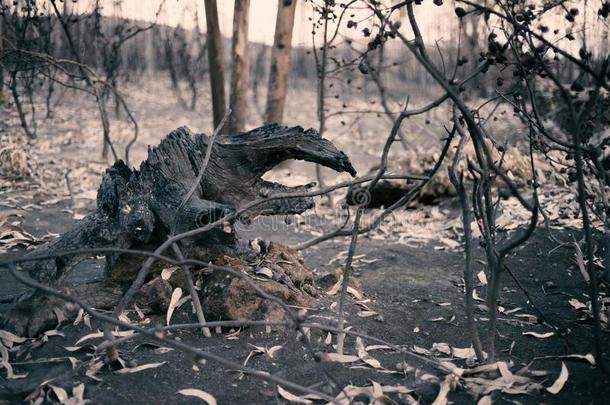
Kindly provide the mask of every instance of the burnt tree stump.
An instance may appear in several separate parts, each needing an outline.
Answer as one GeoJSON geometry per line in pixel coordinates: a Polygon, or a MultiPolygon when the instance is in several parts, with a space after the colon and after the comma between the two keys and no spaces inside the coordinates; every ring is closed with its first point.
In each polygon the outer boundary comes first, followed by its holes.
{"type": "MultiPolygon", "coordinates": [[[[347,156],[314,130],[270,124],[245,133],[216,136],[204,175],[195,192],[184,204],[185,198],[198,177],[210,140],[205,134],[193,134],[186,126],[174,130],[155,147],[149,147],[147,159],[141,163],[139,170],[131,169],[120,160],[106,171],[98,191],[96,211],[79,221],[67,232],[57,239],[27,254],[28,258],[44,257],[55,253],[90,248],[119,248],[152,251],[169,237],[214,222],[253,201],[279,193],[297,193],[309,190],[314,184],[291,187],[263,180],[262,175],[286,159],[298,159],[320,164],[341,172],[356,173],[347,156]]],[[[246,273],[249,264],[260,259],[262,254],[284,251],[281,255],[270,256],[280,278],[269,280],[264,290],[291,301],[301,302],[302,282],[310,275],[302,275],[306,268],[295,260],[276,259],[294,254],[278,244],[267,252],[253,250],[249,241],[240,239],[234,229],[234,220],[180,243],[186,257],[234,266],[246,273]],[[270,281],[282,286],[269,286],[270,281]]],[[[74,287],[68,291],[96,308],[112,308],[133,280],[145,257],[115,253],[106,255],[105,279],[101,282],[74,287]]],[[[77,309],[36,292],[17,303],[10,317],[10,328],[21,334],[34,335],[56,325],[58,307],[69,318],[77,309]]],[[[79,262],[94,256],[90,254],[76,254],[25,262],[22,267],[33,279],[61,287],[62,281],[79,262]]],[[[312,197],[291,197],[266,201],[246,211],[238,220],[248,220],[259,215],[284,215],[301,213],[315,205],[312,197]]],[[[254,316],[257,310],[237,310],[224,294],[214,301],[211,291],[220,285],[217,274],[206,276],[213,283],[202,288],[204,308],[222,308],[211,311],[219,317],[254,316]]],[[[150,310],[163,310],[172,288],[171,281],[158,279],[150,281],[135,299],[150,310]]],[[[246,294],[240,284],[231,280],[227,285],[234,296],[236,291],[246,294]]],[[[164,265],[157,261],[157,271],[164,265]]]]}

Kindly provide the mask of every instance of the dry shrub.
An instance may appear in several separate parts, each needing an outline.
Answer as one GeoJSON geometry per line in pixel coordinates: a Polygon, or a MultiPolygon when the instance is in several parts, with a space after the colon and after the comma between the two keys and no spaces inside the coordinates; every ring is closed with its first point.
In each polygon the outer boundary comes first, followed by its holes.
{"type": "MultiPolygon", "coordinates": [[[[531,187],[532,179],[530,156],[520,151],[517,147],[509,146],[500,149],[502,153],[488,141],[487,145],[491,151],[495,164],[501,167],[518,188],[523,189],[531,187]]],[[[435,165],[440,156],[439,148],[428,149],[416,148],[403,153],[401,157],[390,162],[388,169],[388,173],[409,175],[426,176],[428,171],[435,165]]],[[[426,203],[433,202],[440,198],[453,196],[457,193],[449,178],[448,170],[453,161],[457,149],[453,146],[448,152],[443,164],[436,174],[421,191],[418,196],[418,201],[426,203]]],[[[534,161],[539,184],[566,185],[566,178],[542,156],[535,152],[534,161]]],[[[464,177],[470,184],[472,177],[468,170],[468,160],[476,165],[476,156],[472,142],[468,141],[463,149],[456,167],[457,174],[464,173],[464,177]]],[[[379,183],[384,192],[392,188],[407,190],[414,186],[406,184],[404,180],[385,180],[379,183]]],[[[500,192],[503,196],[508,196],[510,192],[507,186],[501,179],[496,179],[500,192]]],[[[376,172],[377,168],[373,168],[371,172],[376,172]]]]}
{"type": "MultiPolygon", "coordinates": [[[[610,92],[602,88],[598,90],[592,87],[587,87],[580,91],[570,91],[572,102],[577,114],[583,111],[587,111],[587,120],[581,128],[581,139],[587,141],[606,131],[610,128],[610,92]],[[590,94],[599,90],[599,95],[593,104],[591,101],[590,94]]],[[[569,132],[572,126],[572,120],[566,105],[558,89],[553,85],[543,82],[536,93],[536,101],[539,112],[543,118],[551,121],[562,131],[569,132]]]]}
{"type": "Polygon", "coordinates": [[[8,139],[0,139],[0,177],[1,177],[11,180],[27,179],[35,177],[36,167],[33,159],[30,153],[28,143],[20,140],[21,139],[8,139]]]}

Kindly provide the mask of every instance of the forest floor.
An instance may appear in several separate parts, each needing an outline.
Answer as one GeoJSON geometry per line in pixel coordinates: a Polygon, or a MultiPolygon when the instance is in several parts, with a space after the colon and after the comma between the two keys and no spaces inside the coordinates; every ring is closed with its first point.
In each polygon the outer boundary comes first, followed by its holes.
{"type": "MultiPolygon", "coordinates": [[[[368,356],[358,355],[359,342],[348,336],[345,362],[318,362],[292,331],[253,328],[220,331],[207,340],[196,332],[174,332],[174,338],[242,364],[260,369],[322,391],[328,373],[340,388],[369,387],[370,392],[382,392],[400,403],[431,403],[450,379],[438,364],[445,361],[464,368],[473,361],[465,324],[462,272],[463,258],[459,241],[459,211],[454,201],[446,200],[439,205],[414,207],[395,213],[390,222],[359,239],[354,265],[362,297],[349,297],[347,324],[355,330],[401,347],[401,352],[378,346],[378,342],[362,339],[368,356]]],[[[505,274],[498,334],[498,355],[511,371],[472,375],[447,395],[451,403],[473,403],[477,395],[490,390],[494,403],[605,403],[610,395],[609,379],[591,364],[592,328],[588,289],[575,258],[574,241],[579,240],[578,221],[569,209],[548,206],[552,234],[564,244],[553,242],[544,228],[537,230],[532,239],[509,258],[507,263],[519,284],[505,274]],[[551,392],[563,365],[567,365],[567,380],[557,395],[551,392]]],[[[101,368],[101,357],[93,351],[100,337],[81,338],[97,331],[100,325],[84,320],[66,323],[41,338],[24,340],[2,333],[0,338],[11,354],[10,361],[16,378],[8,379],[7,369],[0,370],[0,402],[20,402],[27,396],[55,401],[63,396],[82,397],[94,403],[197,403],[197,399],[176,394],[179,390],[193,388],[209,392],[220,404],[285,402],[270,384],[210,362],[203,365],[181,352],[161,347],[147,339],[137,337],[120,347],[124,358],[131,359],[129,373],[101,368]]],[[[1,179],[0,218],[20,232],[24,243],[3,244],[6,251],[0,258],[18,255],[21,251],[70,228],[73,222],[94,209],[97,186],[107,162],[100,160],[99,124],[91,114],[94,107],[67,93],[56,107],[54,117],[39,123],[39,139],[26,148],[21,163],[35,174],[36,181],[1,179]]],[[[141,136],[132,153],[132,163],[145,158],[146,144],[156,144],[170,129],[187,124],[195,130],[211,131],[210,115],[176,108],[173,95],[162,81],[151,81],[145,86],[129,85],[128,98],[141,125],[141,136]]],[[[340,122],[331,123],[328,134],[350,157],[361,175],[375,163],[390,124],[379,117],[347,130],[340,122]]],[[[276,240],[289,245],[299,244],[335,224],[335,212],[319,202],[319,209],[286,225],[283,220],[258,223],[242,231],[245,237],[276,240]]],[[[344,261],[348,240],[335,239],[303,251],[306,264],[321,276],[334,273],[344,261]]],[[[304,91],[288,99],[288,123],[315,127],[315,111],[302,110],[307,100],[314,102],[313,92],[304,91]]],[[[314,181],[311,167],[297,163],[269,174],[287,184],[314,181]]],[[[326,295],[331,286],[321,284],[319,298],[308,314],[321,322],[333,316],[337,296],[326,295]]],[[[101,262],[88,261],[80,265],[69,282],[80,283],[101,277],[101,262]]],[[[526,221],[510,199],[500,222],[509,233],[526,221]]],[[[0,298],[4,301],[24,290],[3,268],[0,272],[0,298]]],[[[112,133],[120,151],[131,135],[127,121],[114,120],[112,133]]],[[[314,352],[334,352],[325,332],[310,330],[314,352]]],[[[14,110],[7,108],[0,111],[5,135],[19,131],[14,110]]],[[[477,264],[477,294],[483,296],[485,279],[480,272],[485,266],[479,250],[477,264]]],[[[184,307],[174,315],[174,322],[194,320],[184,307]]],[[[477,310],[479,329],[484,337],[486,328],[484,307],[477,310]]],[[[606,324],[603,336],[605,357],[610,351],[609,328],[606,324]]],[[[405,132],[416,132],[426,123],[409,122],[405,132]]],[[[328,184],[348,179],[326,171],[328,184]]],[[[151,316],[148,323],[164,323],[164,315],[151,316]]],[[[608,301],[608,290],[603,290],[604,303],[608,301]]],[[[261,125],[256,118],[248,126],[261,125]]]]}
{"type": "MultiPolygon", "coordinates": [[[[379,368],[372,367],[358,358],[355,339],[347,336],[345,353],[353,356],[348,363],[316,362],[303,343],[296,340],[294,331],[258,328],[224,330],[208,339],[193,331],[174,332],[174,338],[237,362],[316,388],[325,382],[324,369],[341,386],[371,386],[373,381],[389,391],[388,395],[401,403],[409,403],[407,397],[419,399],[421,403],[432,403],[446,374],[434,365],[445,360],[463,368],[472,360],[472,354],[459,351],[470,346],[465,326],[461,252],[448,250],[443,244],[428,244],[415,247],[380,241],[365,236],[360,239],[355,268],[363,296],[360,300],[350,297],[347,309],[347,322],[353,329],[396,345],[422,358],[385,348],[368,348],[369,360],[379,361],[379,368]],[[271,358],[260,348],[275,349],[271,358]]],[[[529,242],[507,262],[522,287],[507,276],[502,295],[498,345],[499,356],[514,373],[526,366],[535,373],[531,380],[541,386],[503,385],[493,394],[494,403],[604,403],[610,394],[608,379],[584,357],[564,357],[572,355],[586,355],[592,352],[592,325],[587,305],[588,290],[576,265],[571,245],[559,247],[540,229],[529,242]],[[563,361],[570,374],[562,390],[556,396],[546,391],[558,377],[563,361]],[[530,293],[531,303],[521,288],[530,293]]],[[[157,367],[127,374],[96,367],[101,364],[101,355],[94,352],[95,345],[101,342],[100,336],[77,342],[84,337],[99,330],[100,324],[80,321],[77,325],[65,323],[43,339],[13,342],[16,358],[11,362],[14,373],[24,378],[0,380],[0,399],[10,404],[28,395],[44,397],[55,387],[61,387],[71,396],[71,388],[84,384],[84,397],[94,403],[196,403],[198,399],[181,396],[176,392],[189,388],[202,389],[215,397],[219,404],[240,403],[264,404],[275,403],[275,391],[269,384],[210,362],[195,369],[194,357],[175,350],[168,351],[150,339],[136,338],[121,346],[122,357],[131,360],[130,366],[152,365],[157,367]]],[[[35,235],[64,231],[72,222],[72,217],[57,204],[26,216],[23,227],[35,235]]],[[[347,242],[333,241],[304,252],[305,263],[319,275],[334,273],[340,264],[337,259],[347,248],[347,242]]],[[[254,227],[244,234],[291,244],[305,240],[310,234],[254,227]]],[[[323,321],[334,313],[329,309],[337,297],[324,295],[330,286],[320,286],[320,297],[309,311],[312,320],[323,321]]],[[[77,268],[68,283],[81,283],[102,277],[103,265],[86,261],[77,268]]],[[[0,273],[1,298],[11,297],[23,289],[5,270],[0,273]]],[[[452,403],[473,403],[476,384],[458,388],[447,396],[452,403]]],[[[324,331],[310,330],[315,352],[333,352],[324,331]]],[[[174,315],[173,322],[194,322],[194,317],[182,309],[174,315]]],[[[556,237],[568,242],[579,235],[568,230],[553,230],[556,237]]],[[[486,313],[478,310],[479,328],[484,337],[486,313]]],[[[150,316],[150,323],[164,323],[164,315],[150,316]]],[[[482,389],[493,387],[495,377],[481,382],[482,389]]],[[[605,354],[610,348],[607,329],[604,333],[605,354]]],[[[364,339],[365,346],[378,345],[375,341],[364,339]]]]}

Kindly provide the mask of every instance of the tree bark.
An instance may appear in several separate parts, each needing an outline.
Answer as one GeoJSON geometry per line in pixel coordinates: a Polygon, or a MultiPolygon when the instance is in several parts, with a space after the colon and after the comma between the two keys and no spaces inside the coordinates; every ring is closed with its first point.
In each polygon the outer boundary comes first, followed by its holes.
{"type": "Polygon", "coordinates": [[[222,40],[219,25],[217,6],[216,0],[204,0],[206,18],[208,42],[208,56],[210,75],[210,82],[211,88],[214,126],[217,127],[221,122],[225,114],[226,108],[225,96],[224,79],[223,54],[222,49],[222,40]]]}
{"type": "MultiPolygon", "coordinates": [[[[2,64],[0,64],[0,104],[1,106],[4,102],[4,96],[3,92],[4,84],[4,70],[2,66],[2,64]]],[[[3,20],[5,19],[0,19],[0,60],[2,60],[3,56],[3,20]]]]}
{"type": "Polygon", "coordinates": [[[250,0],[235,0],[233,27],[232,52],[233,61],[231,83],[231,89],[230,104],[232,111],[229,118],[228,133],[235,133],[244,131],[247,112],[247,97],[249,78],[249,49],[248,40],[249,10],[250,0]]]}
{"type": "Polygon", "coordinates": [[[275,31],[274,44],[272,51],[267,100],[266,123],[281,123],[283,120],[283,113],[286,94],[288,75],[291,63],[291,53],[292,33],[294,22],[297,0],[279,0],[275,31]]]}

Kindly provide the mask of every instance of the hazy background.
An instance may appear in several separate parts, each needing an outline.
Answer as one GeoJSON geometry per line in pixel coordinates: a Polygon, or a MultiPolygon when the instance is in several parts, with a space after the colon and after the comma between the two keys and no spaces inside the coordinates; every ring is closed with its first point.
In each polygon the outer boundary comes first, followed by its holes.
{"type": "MultiPolygon", "coordinates": [[[[429,43],[437,40],[446,41],[454,37],[458,26],[458,21],[453,12],[454,1],[450,1],[441,7],[434,5],[431,0],[425,0],[414,9],[424,37],[429,43]]],[[[206,27],[203,0],[166,0],[158,19],[159,23],[174,26],[180,25],[188,29],[195,28],[195,13],[197,14],[200,27],[204,32],[206,27]]],[[[250,13],[249,40],[272,45],[274,32],[277,0],[251,0],[250,13]]],[[[104,15],[137,19],[153,21],[162,1],[156,0],[123,0],[119,2],[112,0],[101,0],[104,15]]],[[[586,22],[587,40],[594,46],[601,46],[608,50],[608,26],[597,19],[598,2],[589,1],[584,4],[587,11],[582,17],[586,22]]],[[[299,0],[297,5],[292,46],[310,46],[312,42],[311,25],[309,18],[313,16],[311,5],[304,0],[299,0]]],[[[217,2],[222,35],[231,37],[234,0],[221,0],[217,2]]],[[[559,7],[547,21],[551,26],[568,26],[564,18],[565,12],[559,7]]],[[[83,13],[92,10],[94,1],[79,0],[75,3],[68,3],[75,12],[83,13]]],[[[361,20],[372,13],[363,6],[361,10],[354,10],[354,20],[361,20]]],[[[385,0],[382,4],[389,5],[398,3],[402,0],[385,0]]],[[[348,31],[344,25],[340,32],[348,31]]],[[[583,31],[579,30],[578,36],[582,36],[583,31]]]]}

